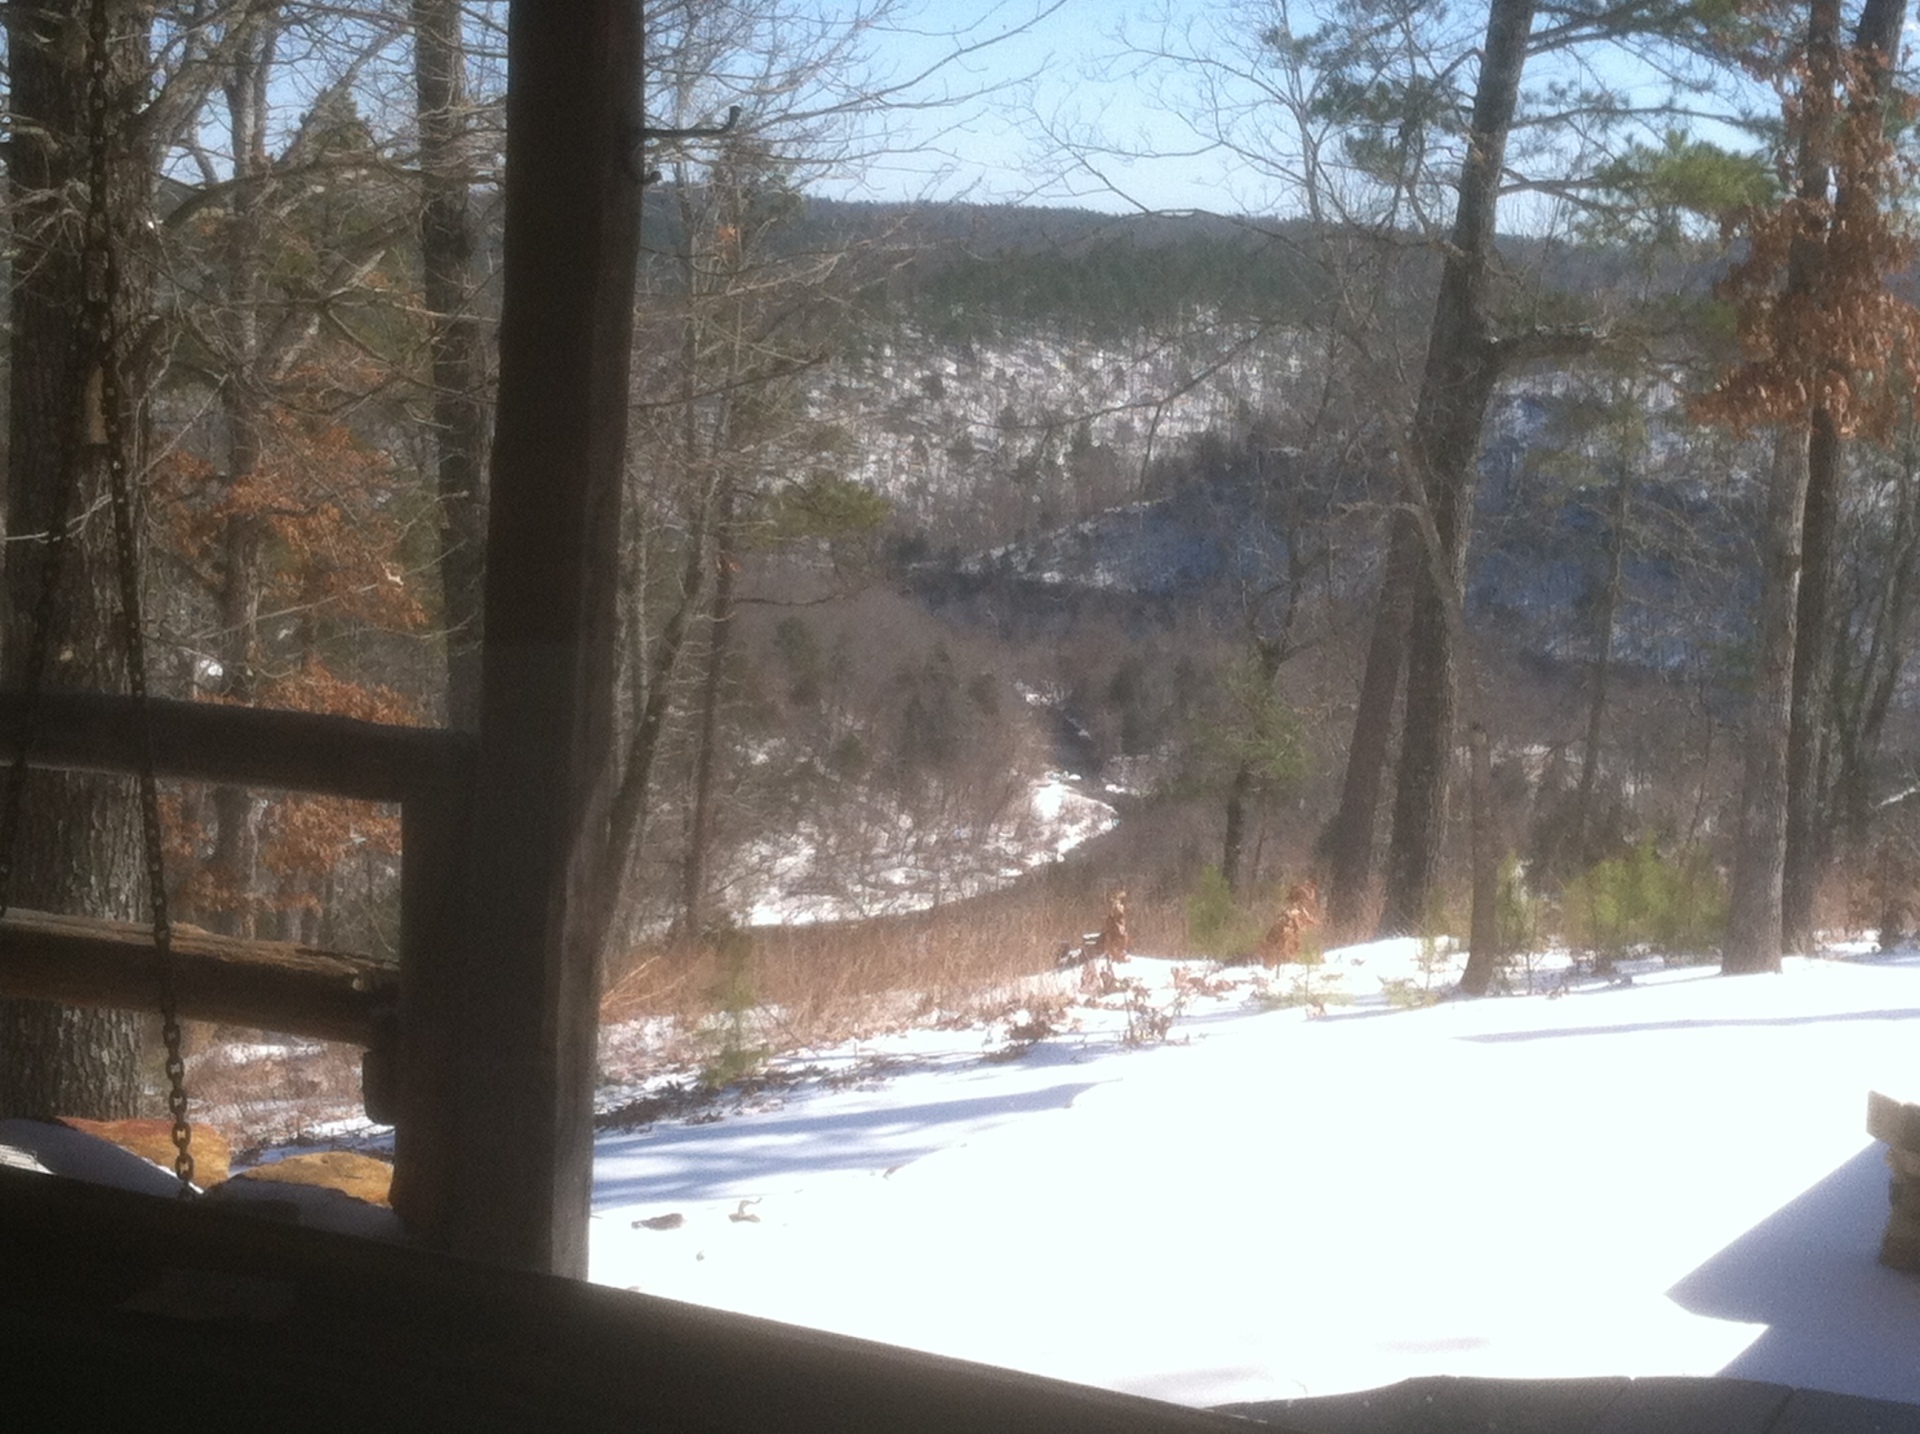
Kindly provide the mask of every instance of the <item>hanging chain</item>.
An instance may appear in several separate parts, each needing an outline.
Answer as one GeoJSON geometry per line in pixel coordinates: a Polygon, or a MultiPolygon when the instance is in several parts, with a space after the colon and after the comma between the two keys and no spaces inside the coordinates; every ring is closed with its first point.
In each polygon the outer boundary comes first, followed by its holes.
{"type": "Polygon", "coordinates": [[[128,684],[141,741],[139,781],[140,808],[158,978],[171,1130],[180,1196],[190,1196],[194,1171],[173,957],[146,676],[146,658],[132,496],[120,370],[121,342],[119,323],[121,277],[110,202],[112,123],[109,0],[91,0],[89,16],[87,98],[89,175],[84,271],[89,334],[94,344],[97,399],[116,542],[117,568],[128,684]]]}

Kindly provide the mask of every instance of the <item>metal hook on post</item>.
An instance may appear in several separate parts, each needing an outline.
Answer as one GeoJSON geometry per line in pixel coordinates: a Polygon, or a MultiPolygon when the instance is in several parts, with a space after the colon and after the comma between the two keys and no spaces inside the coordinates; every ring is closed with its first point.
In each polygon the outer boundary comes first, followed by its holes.
{"type": "Polygon", "coordinates": [[[658,169],[644,167],[644,150],[648,143],[661,140],[704,139],[724,136],[735,130],[742,113],[741,105],[730,105],[725,121],[715,126],[699,126],[687,128],[660,128],[641,126],[634,131],[629,161],[630,172],[642,187],[658,182],[662,176],[658,169]]]}

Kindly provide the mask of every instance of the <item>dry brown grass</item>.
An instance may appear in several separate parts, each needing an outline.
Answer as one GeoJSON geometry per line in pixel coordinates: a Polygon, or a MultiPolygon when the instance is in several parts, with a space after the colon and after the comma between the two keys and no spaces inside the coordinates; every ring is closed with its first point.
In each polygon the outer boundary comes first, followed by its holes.
{"type": "Polygon", "coordinates": [[[301,1141],[318,1128],[362,1113],[360,1050],[352,1045],[295,1038],[240,1027],[216,1026],[202,1032],[202,1047],[188,1059],[187,1075],[191,1121],[218,1129],[232,1144],[241,1162],[265,1145],[301,1141]]]}
{"type": "Polygon", "coordinates": [[[1815,897],[1814,926],[1830,940],[1857,940],[1880,927],[1885,913],[1884,893],[1875,871],[1865,863],[1836,865],[1827,872],[1815,897]]]}
{"type": "MultiPolygon", "coordinates": [[[[938,1012],[962,1015],[1003,1003],[1008,986],[1055,968],[1060,952],[1100,927],[1113,874],[1091,862],[1064,864],[1006,890],[907,916],[751,930],[745,984],[757,1009],[774,1012],[784,1041],[798,1046],[836,1040],[938,1012]]],[[[726,957],[714,946],[640,947],[615,964],[602,1003],[602,1019],[613,1023],[644,1017],[673,1017],[689,1028],[722,1008],[726,957]]],[[[1133,950],[1176,955],[1185,944],[1184,906],[1179,901],[1130,903],[1133,950]]]]}

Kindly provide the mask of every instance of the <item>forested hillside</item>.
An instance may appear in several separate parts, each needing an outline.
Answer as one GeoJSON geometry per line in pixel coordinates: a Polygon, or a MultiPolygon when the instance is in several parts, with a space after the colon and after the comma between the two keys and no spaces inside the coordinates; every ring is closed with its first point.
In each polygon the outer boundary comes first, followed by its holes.
{"type": "MultiPolygon", "coordinates": [[[[755,923],[896,915],[999,890],[1063,859],[1093,888],[1122,883],[1216,954],[1240,954],[1290,884],[1323,878],[1335,930],[1470,934],[1487,958],[1554,932],[1614,950],[1686,907],[1711,946],[1731,908],[1730,966],[1763,966],[1819,928],[1903,925],[1920,865],[1911,674],[1920,508],[1911,372],[1910,97],[1890,51],[1904,5],[1549,7],[1495,0],[1467,18],[1338,0],[1246,30],[1265,104],[1214,109],[1215,140],[1286,182],[1273,214],[1118,216],[1046,206],[831,202],[813,191],[878,153],[891,93],[856,62],[896,7],[870,0],[824,21],[801,6],[686,2],[649,8],[649,114],[625,508],[610,866],[622,892],[612,971],[727,949],[755,923]],[[1582,46],[1652,57],[1686,82],[1656,105],[1551,67],[1582,46]],[[1482,832],[1477,890],[1469,869],[1468,811],[1482,832]],[[1489,753],[1468,794],[1474,732],[1489,753]]],[[[149,683],[162,696],[471,727],[495,344],[504,51],[495,6],[109,3],[107,32],[81,43],[88,4],[9,6],[6,682],[23,684],[43,642],[54,686],[119,688],[106,479],[118,453],[136,483],[149,683]],[[63,576],[46,579],[47,534],[71,530],[63,576]]],[[[176,913],[211,930],[391,951],[400,836],[393,811],[331,799],[182,785],[162,793],[176,913]]],[[[137,825],[112,784],[53,777],[24,805],[11,898],[31,906],[129,916],[137,825]]]]}

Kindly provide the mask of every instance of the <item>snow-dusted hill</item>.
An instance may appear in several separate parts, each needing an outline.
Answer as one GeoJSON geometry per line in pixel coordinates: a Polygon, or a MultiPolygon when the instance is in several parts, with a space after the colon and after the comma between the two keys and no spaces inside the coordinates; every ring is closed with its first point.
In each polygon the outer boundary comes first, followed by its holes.
{"type": "MultiPolygon", "coordinates": [[[[906,326],[874,351],[824,370],[809,396],[817,415],[857,437],[852,475],[889,499],[902,519],[981,540],[916,564],[914,586],[938,612],[992,622],[1009,634],[1060,629],[1089,614],[1164,621],[1211,606],[1233,609],[1250,586],[1279,580],[1298,522],[1314,548],[1332,540],[1338,561],[1322,565],[1322,586],[1346,597],[1371,591],[1382,504],[1399,500],[1389,441],[1377,435],[1312,456],[1322,386],[1304,333],[1246,332],[1196,321],[1183,335],[1097,341],[1040,327],[973,342],[944,341],[906,326]],[[1166,493],[1167,469],[1149,479],[1152,461],[1173,458],[1187,477],[1166,493]]],[[[1494,399],[1483,440],[1469,601],[1482,626],[1502,634],[1517,655],[1580,658],[1591,642],[1587,613],[1607,568],[1613,484],[1623,464],[1632,472],[1624,591],[1616,616],[1615,656],[1657,669],[1744,636],[1755,579],[1739,516],[1753,455],[1715,442],[1684,418],[1672,383],[1628,401],[1610,393],[1604,377],[1548,372],[1518,375],[1494,399]],[[1590,416],[1608,403],[1640,402],[1643,437],[1626,441],[1590,416]]]]}

